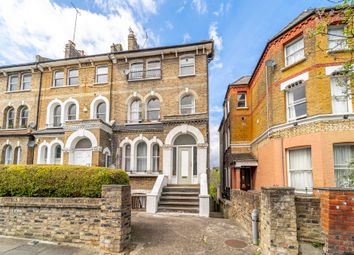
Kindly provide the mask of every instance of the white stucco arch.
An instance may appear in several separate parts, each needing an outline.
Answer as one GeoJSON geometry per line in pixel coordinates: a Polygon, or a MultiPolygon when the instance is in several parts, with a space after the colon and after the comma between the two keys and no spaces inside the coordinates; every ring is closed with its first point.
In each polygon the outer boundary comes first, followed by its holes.
{"type": "Polygon", "coordinates": [[[96,97],[95,97],[91,103],[90,106],[90,118],[93,119],[97,119],[96,112],[97,107],[99,103],[104,102],[106,105],[106,123],[109,123],[109,113],[110,107],[109,100],[105,97],[101,95],[100,95],[96,97]]]}
{"type": "Polygon", "coordinates": [[[57,144],[61,146],[61,153],[60,164],[63,164],[63,158],[64,144],[60,139],[56,138],[49,143],[48,148],[48,157],[47,162],[51,164],[55,163],[54,162],[54,150],[57,144]]]}
{"type": "Polygon", "coordinates": [[[46,124],[48,125],[52,125],[53,123],[53,115],[54,107],[58,105],[62,106],[61,107],[61,122],[62,124],[64,120],[63,116],[63,105],[62,101],[56,98],[49,103],[47,107],[46,124]]]}
{"type": "Polygon", "coordinates": [[[79,107],[80,107],[79,103],[76,99],[72,98],[68,98],[70,99],[65,100],[63,104],[62,114],[64,115],[64,120],[67,120],[68,118],[68,112],[69,106],[71,106],[73,104],[77,105],[76,106],[76,120],[80,119],[79,118],[79,114],[80,112],[79,107]]]}
{"type": "Polygon", "coordinates": [[[131,105],[134,100],[139,99],[140,101],[140,109],[141,113],[143,113],[145,108],[144,99],[140,94],[136,93],[132,94],[134,95],[130,95],[126,100],[127,110],[126,114],[128,122],[129,121],[131,120],[131,115],[130,117],[131,111],[131,105]]]}
{"type": "Polygon", "coordinates": [[[126,138],[121,141],[119,146],[122,147],[126,145],[127,144],[133,145],[132,144],[132,139],[131,141],[128,137],[124,137],[126,138]]]}
{"type": "Polygon", "coordinates": [[[47,164],[48,162],[49,148],[49,144],[45,139],[38,147],[38,153],[37,160],[37,164],[47,164]],[[44,146],[45,148],[46,146],[48,151],[47,158],[43,159],[43,163],[42,160],[43,154],[43,150],[44,146]]]}
{"type": "Polygon", "coordinates": [[[166,137],[165,141],[165,145],[173,145],[174,140],[181,134],[189,134],[193,136],[196,140],[197,144],[204,144],[205,142],[204,136],[203,135],[199,129],[193,126],[188,125],[184,124],[176,127],[171,130],[166,137]]]}
{"type": "Polygon", "coordinates": [[[68,151],[75,149],[76,143],[83,138],[87,138],[91,141],[92,147],[93,148],[98,146],[98,143],[96,138],[94,134],[88,130],[82,129],[80,129],[71,134],[67,140],[67,141],[65,145],[66,150],[70,150],[68,151]]]}
{"type": "Polygon", "coordinates": [[[104,148],[102,153],[104,154],[108,154],[108,156],[111,156],[111,152],[109,148],[107,147],[104,148]]]}

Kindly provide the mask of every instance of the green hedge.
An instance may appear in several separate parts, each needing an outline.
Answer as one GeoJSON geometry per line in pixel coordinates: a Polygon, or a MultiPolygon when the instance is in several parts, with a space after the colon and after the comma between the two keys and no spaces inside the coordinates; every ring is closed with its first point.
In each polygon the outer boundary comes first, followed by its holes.
{"type": "Polygon", "coordinates": [[[107,184],[129,184],[129,177],[125,171],[99,167],[71,166],[55,165],[0,165],[0,196],[15,196],[38,197],[101,197],[101,186],[107,184]]]}

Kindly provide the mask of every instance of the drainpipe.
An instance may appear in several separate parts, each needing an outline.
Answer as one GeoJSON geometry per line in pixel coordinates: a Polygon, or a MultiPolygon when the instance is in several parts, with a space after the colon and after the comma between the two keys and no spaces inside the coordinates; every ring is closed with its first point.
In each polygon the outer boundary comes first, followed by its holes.
{"type": "Polygon", "coordinates": [[[269,130],[270,126],[269,121],[269,89],[268,68],[270,67],[272,71],[275,65],[275,61],[270,59],[265,61],[266,77],[266,105],[267,123],[267,132],[268,138],[270,134],[269,130]]]}
{"type": "Polygon", "coordinates": [[[258,216],[258,211],[257,209],[253,209],[252,214],[251,212],[252,226],[252,241],[254,245],[257,245],[258,241],[258,230],[257,226],[258,216]]]}

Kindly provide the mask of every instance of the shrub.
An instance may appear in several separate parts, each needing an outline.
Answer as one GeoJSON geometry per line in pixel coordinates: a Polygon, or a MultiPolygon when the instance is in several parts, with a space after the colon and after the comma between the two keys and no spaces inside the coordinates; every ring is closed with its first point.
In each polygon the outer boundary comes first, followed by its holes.
{"type": "Polygon", "coordinates": [[[39,197],[100,197],[101,193],[101,186],[107,184],[129,184],[129,177],[124,171],[99,167],[72,166],[54,165],[0,165],[0,196],[16,196],[39,197]]]}

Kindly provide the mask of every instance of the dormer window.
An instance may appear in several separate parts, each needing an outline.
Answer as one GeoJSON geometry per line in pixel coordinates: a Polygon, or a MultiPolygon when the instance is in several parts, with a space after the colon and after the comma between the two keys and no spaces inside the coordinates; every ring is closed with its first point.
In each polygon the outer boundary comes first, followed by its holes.
{"type": "Polygon", "coordinates": [[[301,36],[301,38],[295,40],[291,42],[285,46],[285,66],[288,66],[296,63],[300,61],[305,58],[304,49],[304,40],[301,36]]]}
{"type": "Polygon", "coordinates": [[[195,57],[193,56],[182,56],[180,59],[180,64],[179,62],[180,68],[180,76],[185,76],[194,75],[195,73],[195,57]]]}
{"type": "Polygon", "coordinates": [[[56,87],[62,87],[64,84],[64,71],[57,71],[54,73],[54,77],[53,86],[56,87]]]}
{"type": "Polygon", "coordinates": [[[17,91],[18,89],[18,75],[11,75],[10,77],[9,75],[9,80],[8,91],[17,91]]]}

